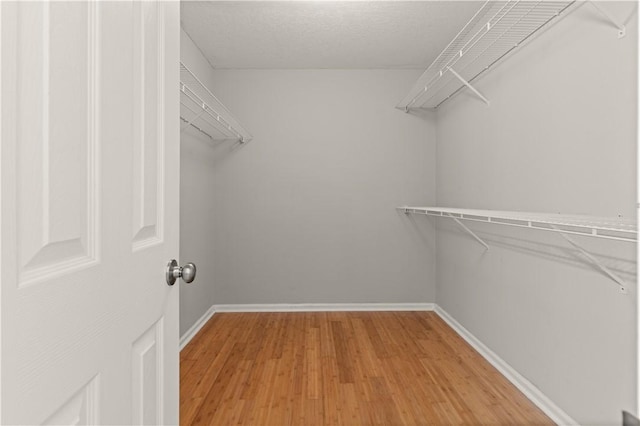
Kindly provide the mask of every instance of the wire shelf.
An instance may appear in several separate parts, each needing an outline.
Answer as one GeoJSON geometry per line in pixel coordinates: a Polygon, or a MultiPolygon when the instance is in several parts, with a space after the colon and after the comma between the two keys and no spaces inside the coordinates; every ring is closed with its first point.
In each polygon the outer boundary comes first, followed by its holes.
{"type": "Polygon", "coordinates": [[[434,207],[397,207],[406,214],[418,214],[494,224],[521,227],[570,234],[609,239],[621,241],[636,242],[638,233],[637,224],[635,220],[620,218],[607,218],[579,215],[550,214],[546,213],[517,212],[434,207]]]}
{"type": "Polygon", "coordinates": [[[497,62],[541,30],[551,21],[567,9],[575,1],[520,1],[516,0],[498,1],[490,1],[485,2],[472,18],[419,78],[407,96],[396,107],[406,110],[414,108],[436,108],[467,86],[483,97],[468,84],[472,82],[489,69],[497,62]]]}
{"type": "Polygon", "coordinates": [[[231,113],[187,67],[181,61],[180,66],[180,81],[181,103],[180,118],[183,123],[182,129],[191,126],[214,140],[237,140],[241,142],[247,142],[253,139],[251,135],[231,113]]]}

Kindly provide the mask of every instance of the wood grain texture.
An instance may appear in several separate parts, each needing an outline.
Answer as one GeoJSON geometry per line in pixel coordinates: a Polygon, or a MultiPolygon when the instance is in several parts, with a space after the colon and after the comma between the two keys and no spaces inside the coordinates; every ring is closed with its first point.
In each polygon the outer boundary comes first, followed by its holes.
{"type": "Polygon", "coordinates": [[[185,425],[396,425],[455,424],[552,425],[552,421],[546,416],[433,312],[315,312],[311,313],[223,313],[215,315],[181,353],[181,377],[180,424],[185,425]]]}

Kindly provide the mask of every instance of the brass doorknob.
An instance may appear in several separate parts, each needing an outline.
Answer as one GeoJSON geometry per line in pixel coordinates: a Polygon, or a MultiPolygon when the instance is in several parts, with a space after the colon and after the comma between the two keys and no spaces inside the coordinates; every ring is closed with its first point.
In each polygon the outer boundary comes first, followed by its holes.
{"type": "Polygon", "coordinates": [[[182,267],[178,266],[177,262],[174,258],[167,264],[166,273],[166,280],[168,285],[173,286],[178,278],[182,278],[185,283],[189,283],[193,282],[196,276],[196,265],[193,263],[188,263],[182,267]]]}

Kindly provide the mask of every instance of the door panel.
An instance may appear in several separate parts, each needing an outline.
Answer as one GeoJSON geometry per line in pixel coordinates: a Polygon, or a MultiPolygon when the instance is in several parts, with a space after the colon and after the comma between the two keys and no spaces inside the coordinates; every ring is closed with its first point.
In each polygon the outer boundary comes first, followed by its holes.
{"type": "Polygon", "coordinates": [[[80,423],[129,424],[178,423],[178,288],[164,283],[164,269],[169,259],[178,257],[178,181],[179,177],[178,82],[179,3],[175,2],[1,2],[0,7],[0,189],[1,193],[0,316],[1,361],[0,418],[3,424],[65,424],[80,423]]]}
{"type": "Polygon", "coordinates": [[[163,81],[164,23],[161,14],[162,10],[156,2],[135,2],[134,7],[134,22],[136,22],[133,44],[134,48],[134,127],[135,137],[134,141],[133,212],[133,239],[134,249],[139,249],[162,241],[162,209],[164,188],[162,175],[164,159],[163,109],[164,93],[163,81]]]}
{"type": "Polygon", "coordinates": [[[98,397],[99,381],[99,377],[96,376],[58,409],[56,413],[54,414],[43,423],[46,425],[76,425],[99,424],[99,402],[98,397]]]}
{"type": "Polygon", "coordinates": [[[64,3],[49,4],[27,3],[17,7],[17,29],[15,75],[16,92],[9,107],[15,110],[15,123],[6,122],[6,126],[15,125],[17,156],[18,225],[19,285],[24,286],[68,273],[96,263],[98,236],[97,148],[94,118],[99,112],[95,99],[96,46],[95,7],[90,4],[82,4],[72,7],[64,3]],[[65,26],[56,25],[62,18],[65,26]],[[70,48],[75,54],[69,55],[70,48]]]}
{"type": "Polygon", "coordinates": [[[132,360],[133,408],[133,424],[163,424],[162,402],[163,380],[162,375],[164,371],[162,345],[162,339],[164,334],[163,325],[163,318],[162,318],[150,328],[133,343],[132,360]]]}

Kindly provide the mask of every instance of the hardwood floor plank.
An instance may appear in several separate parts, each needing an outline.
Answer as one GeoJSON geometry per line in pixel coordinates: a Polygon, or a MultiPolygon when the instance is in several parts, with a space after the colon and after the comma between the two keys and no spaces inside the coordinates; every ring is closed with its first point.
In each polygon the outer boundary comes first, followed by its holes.
{"type": "Polygon", "coordinates": [[[181,416],[181,420],[187,423],[192,421],[199,408],[194,410],[189,406],[195,404],[200,405],[205,401],[205,397],[209,392],[221,370],[222,366],[227,362],[229,356],[235,345],[234,340],[230,339],[223,342],[216,339],[212,339],[214,343],[206,342],[202,342],[203,346],[211,344],[212,347],[201,353],[201,358],[195,360],[195,364],[181,380],[180,387],[180,398],[181,402],[180,407],[181,413],[184,409],[193,417],[181,416]]]}
{"type": "Polygon", "coordinates": [[[340,383],[353,383],[353,374],[351,362],[351,356],[348,351],[345,333],[343,329],[343,323],[339,321],[331,321],[331,327],[334,343],[334,347],[336,355],[336,361],[338,366],[340,383]]]}
{"type": "Polygon", "coordinates": [[[336,357],[335,352],[333,339],[331,329],[331,323],[328,318],[328,314],[323,312],[317,314],[320,320],[320,324],[321,352],[321,357],[336,357]]]}
{"type": "Polygon", "coordinates": [[[334,425],[340,424],[339,415],[342,406],[342,402],[339,398],[339,375],[336,357],[323,357],[321,366],[322,370],[322,394],[324,418],[325,424],[334,425]]]}
{"type": "Polygon", "coordinates": [[[377,358],[385,358],[389,357],[386,346],[384,343],[372,318],[366,318],[362,321],[367,334],[367,335],[375,354],[377,358]]]}
{"type": "Polygon", "coordinates": [[[187,425],[445,425],[500,424],[504,425],[553,424],[545,415],[433,312],[319,312],[315,313],[223,313],[214,315],[181,353],[181,369],[180,424],[187,425]]]}
{"type": "Polygon", "coordinates": [[[244,349],[245,342],[234,342],[231,351],[223,357],[218,357],[219,363],[213,364],[201,381],[201,385],[195,391],[194,397],[205,397],[193,421],[193,424],[213,424],[212,420],[216,414],[217,410],[222,409],[222,404],[226,391],[238,382],[238,378],[242,373],[239,367],[240,365],[241,354],[244,349]]]}
{"type": "Polygon", "coordinates": [[[277,369],[277,365],[278,361],[273,359],[269,359],[265,361],[265,366],[262,377],[259,383],[261,385],[256,395],[256,410],[255,417],[251,424],[263,424],[267,425],[272,424],[270,418],[272,406],[271,405],[272,398],[275,391],[273,384],[277,369]]]}
{"type": "MultiPolygon", "coordinates": [[[[232,424],[237,423],[237,420],[242,412],[243,401],[239,400],[240,393],[242,388],[241,384],[245,381],[251,368],[253,361],[247,361],[243,360],[234,365],[235,369],[234,373],[230,378],[224,389],[220,394],[217,405],[210,420],[201,423],[210,424],[232,424]]],[[[218,391],[212,387],[213,392],[218,391]]],[[[213,398],[206,397],[211,401],[213,398]]]]}
{"type": "Polygon", "coordinates": [[[319,399],[321,392],[321,373],[320,362],[321,364],[319,345],[320,347],[320,333],[319,328],[310,328],[306,330],[305,353],[304,359],[306,360],[304,372],[304,376],[306,379],[306,399],[319,399]]]}

